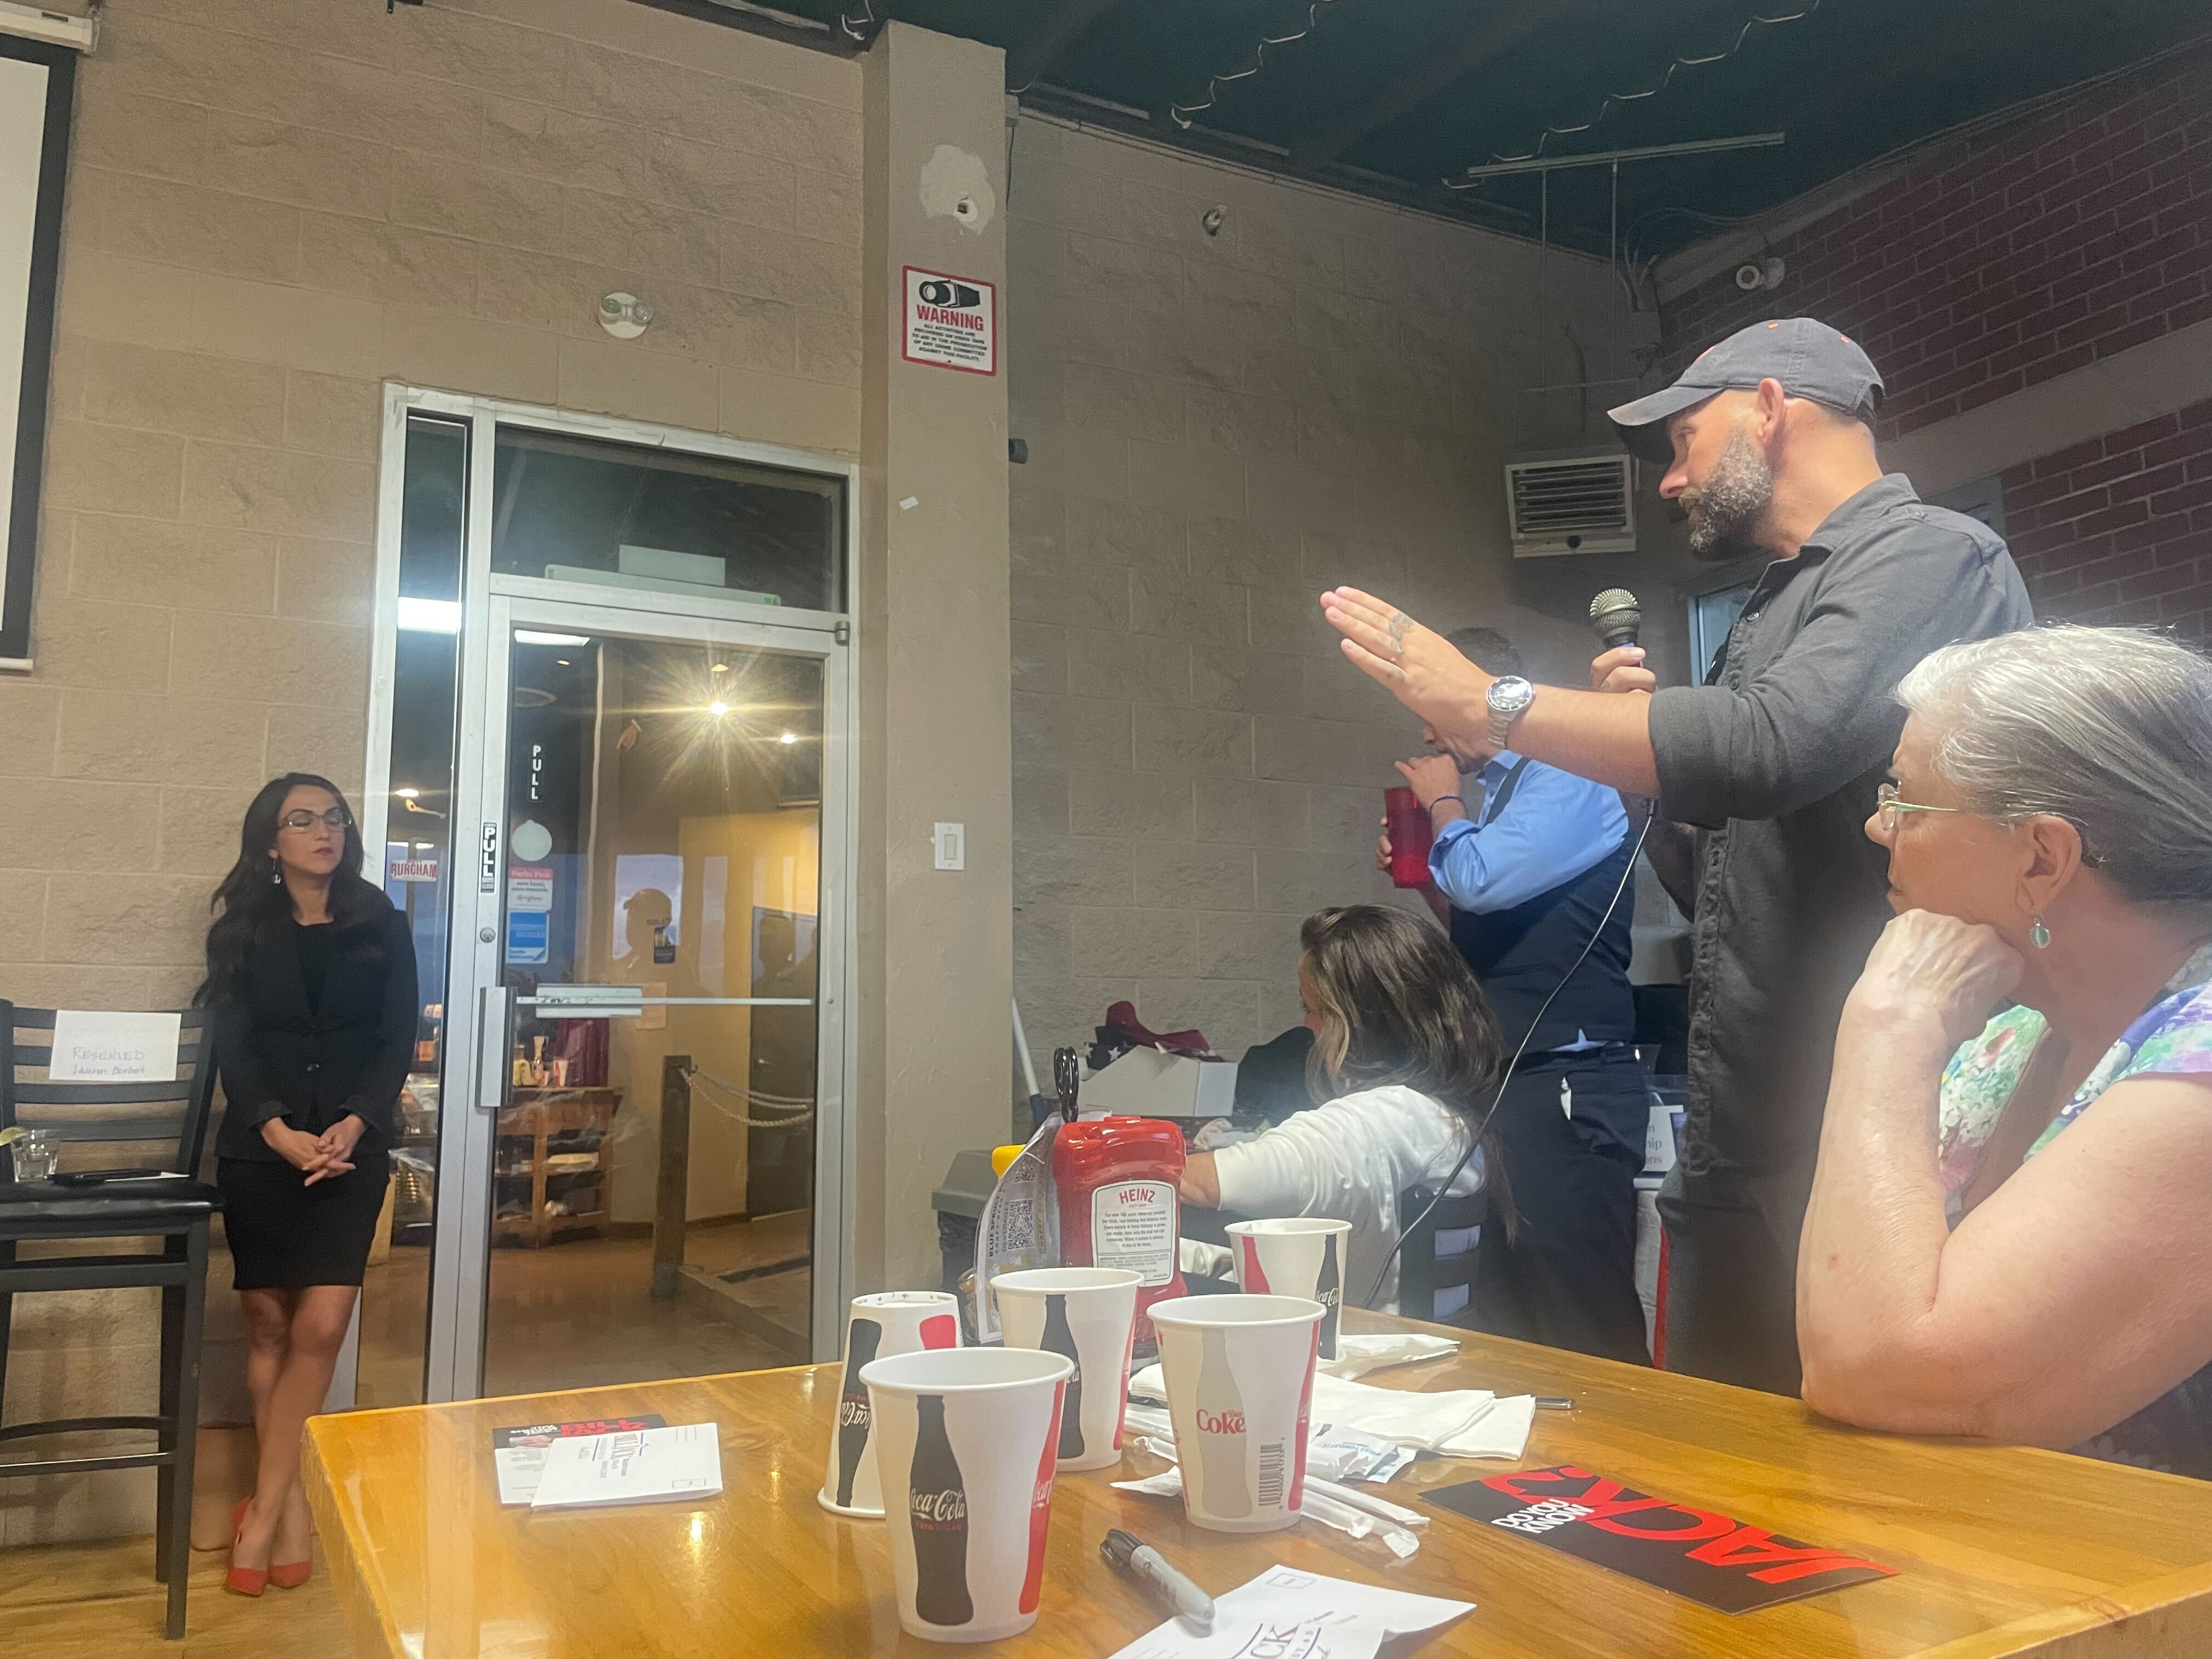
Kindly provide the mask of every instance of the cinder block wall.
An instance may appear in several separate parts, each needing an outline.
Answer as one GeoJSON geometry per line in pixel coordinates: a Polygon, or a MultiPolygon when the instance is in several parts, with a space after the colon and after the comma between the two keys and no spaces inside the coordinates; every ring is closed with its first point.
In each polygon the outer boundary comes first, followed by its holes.
{"type": "MultiPolygon", "coordinates": [[[[274,772],[301,767],[357,790],[362,769],[380,383],[386,379],[655,421],[851,456],[860,453],[860,124],[859,64],[617,0],[440,0],[387,13],[372,0],[110,0],[97,53],[82,62],[68,203],[34,634],[35,672],[0,676],[0,994],[29,1005],[174,1007],[195,983],[212,882],[231,860],[246,800],[274,772]],[[617,345],[593,321],[597,295],[620,288],[647,295],[659,316],[643,340],[617,345]]],[[[20,1300],[5,1407],[9,1419],[139,1410],[154,1389],[152,1304],[120,1296],[20,1300]]],[[[0,1543],[151,1529],[151,1474],[0,1484],[0,1543]]],[[[246,1414],[227,1271],[214,1275],[208,1417],[236,1422],[246,1414]]]]}
{"type": "MultiPolygon", "coordinates": [[[[1014,135],[1010,210],[1011,428],[1032,458],[1012,470],[1017,988],[1040,1067],[1054,1044],[1085,1040],[1111,1000],[1129,996],[1158,1030],[1199,1026],[1229,1055],[1297,1022],[1294,951],[1299,920],[1325,904],[1398,898],[1371,859],[1390,762],[1420,750],[1418,723],[1342,659],[1316,606],[1323,588],[1347,581],[1393,599],[1431,625],[1492,624],[1516,636],[1538,677],[1587,684],[1589,594],[1639,568],[1637,559],[1511,560],[1501,467],[1522,450],[1615,447],[1601,428],[1607,389],[1530,395],[1530,389],[1634,375],[1651,319],[1632,315],[1605,263],[1202,163],[1025,117],[1014,135]],[[1214,205],[1228,210],[1216,235],[1200,223],[1214,205]]],[[[1654,595],[1650,638],[1666,649],[1683,631],[1654,595]]]]}

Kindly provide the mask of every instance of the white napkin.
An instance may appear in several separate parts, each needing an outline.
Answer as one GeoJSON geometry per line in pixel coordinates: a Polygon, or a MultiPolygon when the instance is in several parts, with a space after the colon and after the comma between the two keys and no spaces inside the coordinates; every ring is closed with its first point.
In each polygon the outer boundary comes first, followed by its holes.
{"type": "Polygon", "coordinates": [[[1444,1456],[1516,1459],[1522,1455],[1534,1419],[1534,1396],[1498,1397],[1486,1389],[1413,1393],[1379,1388],[1334,1376],[1316,1375],[1311,1407],[1315,1417],[1444,1456]]]}
{"type": "MultiPolygon", "coordinates": [[[[1499,1397],[1489,1391],[1472,1389],[1413,1394],[1316,1374],[1311,1405],[1313,1420],[1361,1431],[1398,1443],[1448,1456],[1518,1459],[1523,1453],[1535,1410],[1533,1395],[1499,1397]]],[[[1164,1375],[1158,1363],[1139,1369],[1129,1380],[1131,1396],[1165,1400],[1164,1375]]]]}
{"type": "Polygon", "coordinates": [[[1348,1380],[1377,1369],[1440,1358],[1457,1352],[1461,1345],[1455,1340],[1415,1333],[1373,1335],[1340,1334],[1338,1340],[1339,1358],[1317,1362],[1318,1371],[1348,1380]]]}

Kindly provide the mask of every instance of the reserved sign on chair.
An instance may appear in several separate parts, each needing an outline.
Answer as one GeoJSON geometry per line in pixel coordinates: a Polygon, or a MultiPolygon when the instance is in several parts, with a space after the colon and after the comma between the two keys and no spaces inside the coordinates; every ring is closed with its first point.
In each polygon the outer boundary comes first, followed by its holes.
{"type": "Polygon", "coordinates": [[[55,1014],[49,1079],[57,1082],[175,1082],[181,1020],[178,1013],[59,1010],[55,1014]]]}

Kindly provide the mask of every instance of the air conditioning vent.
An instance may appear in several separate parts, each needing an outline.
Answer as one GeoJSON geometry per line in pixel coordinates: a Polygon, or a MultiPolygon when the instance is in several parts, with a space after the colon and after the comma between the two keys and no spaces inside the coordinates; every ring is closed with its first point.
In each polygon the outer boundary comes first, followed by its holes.
{"type": "Polygon", "coordinates": [[[1633,551],[1636,545],[1632,503],[1632,458],[1623,453],[1510,463],[1505,468],[1514,556],[1522,557],[1633,551]]]}

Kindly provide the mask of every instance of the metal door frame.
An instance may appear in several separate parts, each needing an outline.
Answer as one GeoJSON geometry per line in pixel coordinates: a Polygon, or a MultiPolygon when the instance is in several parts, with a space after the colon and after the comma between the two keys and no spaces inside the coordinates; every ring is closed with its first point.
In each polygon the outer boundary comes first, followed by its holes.
{"type": "MultiPolygon", "coordinates": [[[[851,1095],[857,1060],[854,872],[857,869],[858,465],[794,451],[679,429],[388,384],[385,393],[368,747],[361,817],[364,840],[381,860],[386,827],[407,416],[420,411],[467,424],[469,439],[453,810],[438,1188],[430,1276],[425,1399],[435,1401],[480,1395],[489,1264],[494,1114],[478,1106],[487,1069],[478,1040],[483,992],[501,984],[509,649],[514,627],[750,647],[819,658],[824,671],[817,941],[818,1020],[811,1338],[815,1359],[835,1359],[842,1311],[853,1289],[858,1162],[851,1095]],[[844,613],[569,584],[491,572],[495,433],[503,425],[717,456],[843,480],[844,613]],[[495,878],[483,891],[477,827],[489,819],[501,826],[495,878]]],[[[359,1311],[331,1398],[334,1407],[352,1403],[359,1311]]]]}

